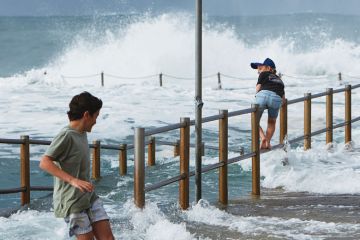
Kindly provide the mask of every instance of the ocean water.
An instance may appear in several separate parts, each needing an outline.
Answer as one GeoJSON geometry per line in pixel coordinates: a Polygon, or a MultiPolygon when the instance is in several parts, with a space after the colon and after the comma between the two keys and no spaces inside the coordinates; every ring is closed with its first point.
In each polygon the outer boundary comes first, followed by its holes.
{"type": "MultiPolygon", "coordinates": [[[[123,16],[59,17],[0,17],[0,138],[18,138],[23,134],[35,139],[50,140],[67,122],[67,106],[72,96],[86,90],[101,98],[105,104],[97,123],[89,137],[89,142],[98,139],[104,144],[132,143],[135,127],[151,128],[179,122],[181,116],[194,118],[194,17],[187,13],[170,12],[155,16],[151,14],[123,16]],[[163,73],[163,87],[159,87],[159,73],[163,73]],[[102,88],[100,75],[102,70],[106,74],[102,88]]],[[[229,205],[226,209],[217,205],[217,170],[203,175],[203,201],[194,204],[194,178],[190,183],[190,210],[180,211],[177,204],[178,187],[176,183],[146,194],[146,208],[142,211],[133,206],[133,152],[129,152],[128,175],[122,178],[118,173],[118,152],[103,149],[101,156],[102,180],[96,183],[96,190],[102,198],[111,218],[114,233],[118,239],[336,239],[358,239],[360,235],[359,209],[360,181],[360,124],[353,123],[352,146],[350,150],[344,145],[344,132],[342,128],[334,131],[334,145],[330,151],[325,144],[325,134],[313,137],[311,150],[304,152],[301,143],[291,145],[287,154],[282,149],[261,155],[261,184],[263,196],[259,201],[251,200],[251,160],[246,160],[229,166],[229,205]],[[283,167],[281,161],[287,155],[290,165],[283,167]]],[[[308,92],[317,93],[329,88],[342,88],[346,84],[358,85],[360,77],[360,59],[359,16],[312,14],[290,14],[275,16],[222,17],[205,16],[204,20],[203,53],[203,117],[217,114],[219,109],[237,110],[248,108],[253,100],[257,75],[248,65],[253,61],[261,61],[270,56],[276,63],[286,85],[287,99],[297,98],[308,92]],[[217,90],[217,71],[222,74],[222,90],[217,90]],[[342,81],[338,80],[338,72],[342,72],[342,81]]],[[[48,193],[33,192],[30,206],[7,217],[0,217],[0,239],[67,239],[66,225],[62,220],[54,218],[51,206],[51,197],[48,193]]],[[[19,146],[0,144],[0,189],[19,187],[19,146]]],[[[156,159],[158,165],[146,169],[146,185],[177,175],[179,171],[178,158],[173,157],[172,146],[157,146],[156,159]]],[[[250,115],[229,118],[229,157],[238,156],[240,147],[250,152],[250,115]]],[[[39,159],[47,147],[31,145],[31,185],[51,186],[53,179],[38,168],[39,159]]],[[[299,103],[289,106],[288,139],[303,135],[303,105],[299,103]]],[[[312,130],[325,128],[325,98],[313,99],[312,112],[312,130]]],[[[203,137],[206,145],[217,146],[217,122],[203,124],[203,137]]],[[[344,93],[334,95],[334,124],[344,121],[344,93]]],[[[19,208],[20,194],[0,195],[0,209],[19,208]]],[[[358,88],[352,95],[352,117],[360,117],[360,96],[358,88]]],[[[218,162],[217,151],[207,150],[203,160],[203,166],[218,162]]],[[[169,142],[180,138],[177,130],[155,137],[169,142]]],[[[191,150],[190,169],[194,168],[194,151],[191,150]]],[[[274,136],[273,144],[278,143],[278,130],[274,136]]],[[[266,124],[266,113],[260,124],[266,124]]],[[[194,141],[194,127],[190,138],[194,141]]]]}

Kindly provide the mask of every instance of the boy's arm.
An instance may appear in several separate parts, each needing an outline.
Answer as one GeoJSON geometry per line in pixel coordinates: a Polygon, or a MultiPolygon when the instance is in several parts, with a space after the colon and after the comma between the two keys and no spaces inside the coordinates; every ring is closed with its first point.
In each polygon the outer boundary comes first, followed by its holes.
{"type": "Polygon", "coordinates": [[[80,191],[85,192],[91,192],[94,190],[94,186],[89,182],[84,181],[76,178],[67,173],[54,164],[52,158],[46,155],[44,155],[41,159],[39,166],[41,169],[56,177],[57,177],[63,181],[67,182],[71,185],[79,189],[80,191]]]}

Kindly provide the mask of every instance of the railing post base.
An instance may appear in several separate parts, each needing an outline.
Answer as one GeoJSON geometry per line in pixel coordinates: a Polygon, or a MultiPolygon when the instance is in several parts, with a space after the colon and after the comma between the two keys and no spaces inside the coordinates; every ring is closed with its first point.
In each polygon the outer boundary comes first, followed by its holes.
{"type": "Polygon", "coordinates": [[[351,135],[351,85],[346,85],[345,88],[345,126],[345,144],[350,143],[352,138],[351,135]]]}
{"type": "Polygon", "coordinates": [[[21,187],[25,188],[25,192],[21,192],[21,205],[29,204],[30,202],[30,151],[29,136],[21,136],[21,140],[25,141],[21,144],[20,149],[21,169],[20,168],[21,176],[21,187]]]}
{"type": "Polygon", "coordinates": [[[126,144],[122,144],[120,145],[119,162],[119,174],[123,176],[127,174],[127,146],[126,144]]]}
{"type": "Polygon", "coordinates": [[[135,130],[134,147],[135,145],[134,154],[134,201],[135,205],[139,208],[144,208],[145,204],[145,148],[145,132],[144,128],[136,128],[135,130]]]}
{"type": "Polygon", "coordinates": [[[100,142],[99,140],[96,140],[92,143],[94,144],[93,153],[92,170],[92,178],[96,180],[99,180],[100,178],[100,151],[101,147],[100,142]]]}
{"type": "Polygon", "coordinates": [[[304,150],[307,150],[311,148],[311,93],[305,93],[303,96],[307,98],[304,100],[304,150]]]}
{"type": "Polygon", "coordinates": [[[219,162],[223,162],[225,165],[219,168],[219,202],[224,205],[228,205],[228,169],[227,165],[228,159],[228,111],[226,110],[220,110],[220,115],[221,113],[224,117],[223,118],[219,120],[219,162]]]}
{"type": "Polygon", "coordinates": [[[251,151],[256,154],[252,158],[252,194],[255,195],[260,195],[260,161],[259,140],[259,120],[260,122],[259,115],[259,106],[258,104],[254,104],[250,107],[255,108],[255,111],[251,113],[251,119],[252,139],[251,151]]]}
{"type": "Polygon", "coordinates": [[[185,123],[186,126],[181,128],[180,131],[180,148],[179,146],[180,154],[180,175],[184,175],[184,179],[180,180],[179,183],[179,204],[182,210],[184,210],[188,209],[189,205],[189,167],[190,145],[190,118],[181,118],[181,123],[185,123]]]}

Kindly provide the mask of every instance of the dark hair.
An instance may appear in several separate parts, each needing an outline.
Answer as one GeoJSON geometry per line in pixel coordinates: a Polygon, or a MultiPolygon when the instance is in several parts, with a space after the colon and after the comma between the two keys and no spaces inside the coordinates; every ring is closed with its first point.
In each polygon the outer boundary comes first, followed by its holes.
{"type": "Polygon", "coordinates": [[[271,67],[270,68],[271,70],[270,71],[271,73],[276,74],[277,73],[276,69],[275,69],[271,67]]]}
{"type": "Polygon", "coordinates": [[[69,109],[70,109],[67,113],[70,121],[81,119],[86,111],[87,111],[92,115],[96,112],[101,109],[102,105],[102,100],[92,95],[88,92],[85,91],[78,95],[74,96],[69,104],[69,109]]]}

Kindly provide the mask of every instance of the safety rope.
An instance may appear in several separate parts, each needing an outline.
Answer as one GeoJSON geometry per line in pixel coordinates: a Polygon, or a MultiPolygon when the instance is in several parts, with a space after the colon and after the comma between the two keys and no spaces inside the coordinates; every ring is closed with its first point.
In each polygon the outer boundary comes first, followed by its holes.
{"type": "MultiPolygon", "coordinates": [[[[177,76],[169,74],[164,73],[148,75],[146,76],[133,76],[135,77],[124,76],[114,75],[116,74],[103,73],[104,76],[120,79],[148,79],[161,76],[169,78],[177,79],[182,80],[193,80],[196,78],[194,77],[189,77],[177,76]]],[[[331,77],[337,76],[340,74],[335,74],[319,75],[315,76],[303,75],[302,76],[283,73],[280,73],[281,75],[289,78],[302,79],[325,79],[331,77]]],[[[240,77],[222,73],[215,73],[215,74],[204,75],[202,78],[204,79],[218,77],[219,74],[220,74],[220,77],[241,80],[245,80],[254,79],[254,77],[240,77]]],[[[78,76],[71,76],[61,75],[62,79],[69,78],[77,79],[84,78],[89,78],[99,76],[101,76],[101,72],[97,74],[86,75],[78,76]]],[[[349,75],[347,74],[341,74],[344,76],[350,78],[356,79],[360,79],[360,76],[349,75]]]]}

